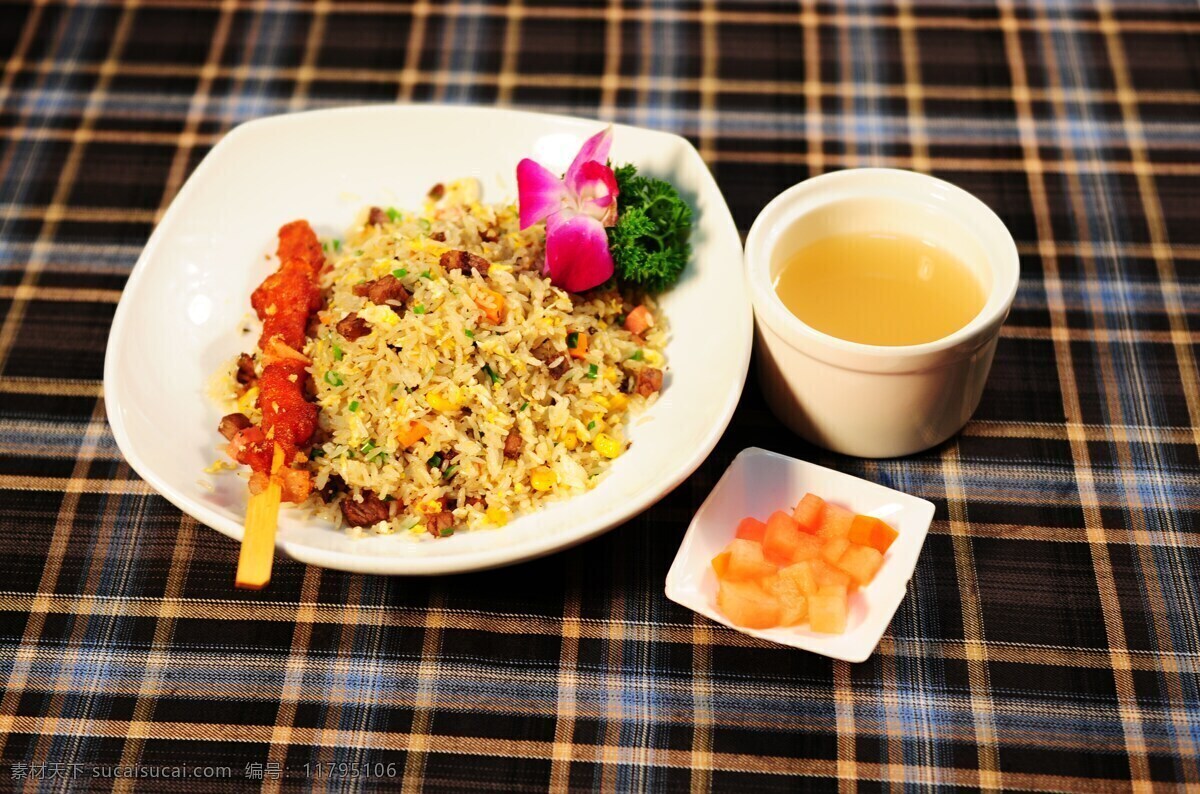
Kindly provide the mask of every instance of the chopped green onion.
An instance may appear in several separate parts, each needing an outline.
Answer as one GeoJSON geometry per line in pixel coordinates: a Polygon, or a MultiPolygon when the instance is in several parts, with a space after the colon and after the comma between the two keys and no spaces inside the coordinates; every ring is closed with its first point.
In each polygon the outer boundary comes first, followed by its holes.
{"type": "Polygon", "coordinates": [[[340,239],[334,239],[332,242],[333,249],[335,252],[339,252],[341,248],[341,243],[340,239]]]}
{"type": "Polygon", "coordinates": [[[337,373],[329,369],[324,376],[324,380],[330,385],[335,387],[343,385],[343,381],[337,373]]]}
{"type": "Polygon", "coordinates": [[[440,453],[435,453],[427,461],[427,465],[431,468],[438,469],[442,466],[443,459],[440,453]]]}
{"type": "Polygon", "coordinates": [[[587,376],[590,379],[596,379],[598,375],[598,368],[597,364],[593,363],[589,365],[587,376]]]}
{"type": "Polygon", "coordinates": [[[326,454],[322,448],[314,448],[310,453],[310,459],[313,459],[324,456],[326,454]]]}
{"type": "Polygon", "coordinates": [[[636,352],[629,357],[630,360],[641,361],[644,356],[643,350],[639,348],[636,352]]]}
{"type": "Polygon", "coordinates": [[[420,274],[420,278],[423,278],[428,280],[432,280],[433,278],[430,271],[426,270],[420,274]]]}
{"type": "Polygon", "coordinates": [[[491,369],[490,365],[485,364],[483,368],[485,372],[490,378],[494,384],[499,384],[501,380],[499,376],[491,369]]]}
{"type": "Polygon", "coordinates": [[[329,248],[328,247],[328,241],[322,241],[322,249],[324,252],[328,252],[329,248]]]}
{"type": "Polygon", "coordinates": [[[359,407],[359,401],[355,400],[349,403],[348,409],[352,412],[356,412],[359,407]]]}
{"type": "Polygon", "coordinates": [[[402,278],[406,276],[408,272],[405,268],[400,268],[392,271],[392,275],[397,278],[402,278]]]}
{"type": "Polygon", "coordinates": [[[579,332],[572,332],[567,335],[566,339],[567,343],[569,349],[574,349],[578,346],[579,332]]]}
{"type": "Polygon", "coordinates": [[[455,531],[453,527],[447,527],[439,531],[439,537],[448,537],[453,535],[455,531]]]}
{"type": "Polygon", "coordinates": [[[338,345],[334,344],[332,347],[333,357],[334,355],[335,360],[341,360],[344,354],[342,349],[338,345]]]}
{"type": "Polygon", "coordinates": [[[463,332],[467,338],[474,339],[475,335],[473,331],[471,329],[467,329],[463,332]]]}
{"type": "Polygon", "coordinates": [[[459,465],[455,464],[449,466],[444,470],[443,475],[443,479],[450,479],[456,472],[459,468],[459,465]]]}
{"type": "Polygon", "coordinates": [[[376,462],[387,458],[388,454],[385,450],[380,450],[374,457],[369,460],[376,462]]]}
{"type": "Polygon", "coordinates": [[[431,228],[431,224],[429,220],[424,218],[419,219],[419,224],[424,231],[428,232],[431,228]]]}
{"type": "Polygon", "coordinates": [[[588,423],[587,428],[589,431],[594,429],[596,424],[597,423],[593,420],[588,423]]]}
{"type": "Polygon", "coordinates": [[[626,318],[624,314],[620,314],[615,319],[615,324],[620,325],[624,324],[626,318]]]}
{"type": "Polygon", "coordinates": [[[413,307],[413,312],[418,315],[422,315],[426,313],[427,309],[423,304],[419,304],[413,307]]]}
{"type": "Polygon", "coordinates": [[[529,405],[529,404],[528,400],[520,406],[519,411],[520,412],[524,411],[529,405]]]}
{"type": "Polygon", "coordinates": [[[360,451],[364,454],[368,453],[372,450],[376,448],[377,445],[372,440],[368,440],[360,446],[360,451]]]}
{"type": "Polygon", "coordinates": [[[395,223],[402,217],[400,212],[393,207],[389,207],[387,210],[387,214],[391,222],[395,223]]]}
{"type": "Polygon", "coordinates": [[[393,393],[398,389],[401,384],[397,383],[393,383],[389,388],[389,393],[393,393]]]}

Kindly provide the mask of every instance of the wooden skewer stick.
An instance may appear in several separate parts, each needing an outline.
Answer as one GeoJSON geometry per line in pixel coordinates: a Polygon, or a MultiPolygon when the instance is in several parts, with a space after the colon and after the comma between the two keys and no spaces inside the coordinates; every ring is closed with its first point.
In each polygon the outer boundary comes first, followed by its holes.
{"type": "Polygon", "coordinates": [[[275,444],[268,486],[263,491],[251,497],[248,503],[243,536],[234,586],[241,589],[260,590],[269,583],[273,564],[275,535],[282,494],[280,471],[283,463],[284,452],[280,444],[275,444]]]}

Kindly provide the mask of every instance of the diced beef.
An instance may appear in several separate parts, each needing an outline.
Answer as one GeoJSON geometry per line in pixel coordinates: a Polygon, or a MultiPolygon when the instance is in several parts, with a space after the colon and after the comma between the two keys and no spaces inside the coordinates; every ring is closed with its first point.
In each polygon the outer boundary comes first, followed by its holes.
{"type": "Polygon", "coordinates": [[[520,458],[523,446],[523,440],[518,430],[514,427],[506,437],[504,445],[504,457],[508,459],[515,460],[520,458]]]}
{"type": "Polygon", "coordinates": [[[369,225],[379,226],[384,224],[390,219],[386,211],[379,207],[371,207],[369,211],[368,220],[369,225]]]}
{"type": "Polygon", "coordinates": [[[389,274],[373,281],[367,293],[368,300],[378,305],[398,306],[402,307],[409,297],[409,293],[398,278],[389,274]]]}
{"type": "Polygon", "coordinates": [[[636,376],[636,383],[634,388],[637,394],[647,397],[661,390],[663,378],[663,374],[662,370],[651,367],[645,367],[638,370],[636,376]]]}
{"type": "Polygon", "coordinates": [[[357,501],[351,496],[344,497],[340,503],[344,519],[349,526],[362,527],[371,526],[390,517],[391,510],[388,503],[383,501],[372,491],[364,489],[361,492],[361,501],[357,501]]]}
{"type": "Polygon", "coordinates": [[[349,341],[354,341],[363,336],[368,335],[371,331],[371,326],[367,321],[361,318],[355,313],[349,313],[341,320],[336,324],[336,331],[349,341]]]}
{"type": "Polygon", "coordinates": [[[452,512],[447,509],[437,513],[427,515],[425,521],[427,529],[431,535],[437,537],[441,535],[443,531],[450,529],[453,525],[455,520],[452,512]]]}
{"type": "Polygon", "coordinates": [[[428,192],[428,197],[435,201],[439,200],[445,195],[445,188],[444,184],[439,182],[434,185],[428,192]]]}
{"type": "Polygon", "coordinates": [[[338,495],[345,492],[346,488],[346,482],[337,474],[331,474],[327,480],[325,486],[318,492],[321,499],[326,503],[332,502],[338,495]]]}
{"type": "Polygon", "coordinates": [[[251,420],[242,413],[232,413],[222,417],[218,426],[218,430],[221,435],[228,440],[232,441],[238,432],[248,427],[253,426],[251,420]]]}
{"type": "Polygon", "coordinates": [[[547,340],[532,351],[534,356],[547,365],[550,376],[557,380],[565,373],[569,365],[567,353],[557,351],[547,340]],[[554,366],[550,366],[553,362],[554,366]]]}
{"type": "Polygon", "coordinates": [[[236,367],[236,381],[240,384],[248,387],[254,384],[257,379],[254,358],[248,354],[244,353],[238,356],[236,367]]]}
{"type": "Polygon", "coordinates": [[[439,261],[440,266],[447,271],[454,270],[476,270],[482,275],[487,275],[491,262],[480,256],[463,250],[452,250],[442,254],[439,261]]]}

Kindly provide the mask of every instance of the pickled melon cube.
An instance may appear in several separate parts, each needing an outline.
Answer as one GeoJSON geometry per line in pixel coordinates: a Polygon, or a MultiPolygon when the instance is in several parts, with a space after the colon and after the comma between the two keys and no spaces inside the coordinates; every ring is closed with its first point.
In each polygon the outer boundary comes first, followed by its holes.
{"type": "Polygon", "coordinates": [[[714,571],[718,579],[725,578],[731,554],[729,551],[723,551],[712,559],[711,564],[714,571]]]}
{"type": "Polygon", "coordinates": [[[796,521],[802,531],[810,534],[818,531],[826,504],[822,498],[811,493],[807,493],[799,502],[793,512],[792,518],[796,521]]]}
{"type": "Polygon", "coordinates": [[[766,524],[752,517],[743,518],[737,527],[736,536],[738,538],[757,541],[761,542],[766,529],[766,524]]]}
{"type": "Polygon", "coordinates": [[[874,548],[881,553],[885,553],[899,533],[888,524],[875,517],[862,515],[855,515],[847,537],[854,543],[874,548]]]}
{"type": "Polygon", "coordinates": [[[725,574],[725,579],[737,581],[756,579],[772,574],[776,571],[776,566],[764,559],[762,547],[758,542],[742,539],[734,539],[727,548],[730,555],[725,574]]]}
{"type": "Polygon", "coordinates": [[[810,562],[798,562],[780,569],[778,576],[782,579],[790,580],[796,584],[800,592],[807,597],[815,593],[818,587],[814,573],[813,566],[810,562]]]}
{"type": "Polygon", "coordinates": [[[798,582],[792,577],[775,576],[765,580],[765,590],[776,598],[780,606],[780,625],[787,626],[795,625],[803,621],[807,616],[808,609],[807,599],[798,582]]]}
{"type": "Polygon", "coordinates": [[[851,544],[837,563],[837,567],[848,574],[860,585],[867,585],[873,578],[883,563],[883,555],[873,547],[851,544]]]}
{"type": "Polygon", "coordinates": [[[826,541],[821,551],[821,558],[831,565],[836,565],[841,557],[850,546],[850,541],[845,538],[834,538],[826,541]]]}
{"type": "Polygon", "coordinates": [[[834,585],[827,585],[822,587],[808,600],[809,620],[812,631],[834,634],[844,633],[846,627],[848,610],[848,595],[845,587],[834,585]]]}
{"type": "Polygon", "coordinates": [[[823,539],[844,538],[848,536],[855,515],[852,511],[834,504],[825,503],[820,526],[816,534],[823,539]]]}
{"type": "Polygon", "coordinates": [[[792,561],[797,562],[818,558],[824,545],[821,539],[803,532],[799,532],[798,541],[795,549],[792,554],[792,561]]]}
{"type": "Polygon", "coordinates": [[[763,552],[769,558],[784,562],[790,562],[794,551],[799,541],[801,533],[792,518],[783,511],[775,511],[768,519],[766,523],[766,529],[762,542],[763,552]]]}
{"type": "Polygon", "coordinates": [[[813,567],[813,572],[817,587],[830,586],[840,586],[849,588],[853,581],[849,574],[825,563],[819,559],[809,562],[813,567]]]}
{"type": "Polygon", "coordinates": [[[748,628],[769,628],[779,624],[781,613],[780,605],[777,599],[763,590],[756,582],[745,582],[722,581],[719,586],[717,601],[718,608],[734,624],[748,628]]]}

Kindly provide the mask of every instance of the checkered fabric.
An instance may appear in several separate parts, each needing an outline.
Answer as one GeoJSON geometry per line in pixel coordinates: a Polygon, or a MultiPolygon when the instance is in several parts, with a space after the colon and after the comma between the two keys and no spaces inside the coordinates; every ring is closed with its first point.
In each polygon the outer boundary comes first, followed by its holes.
{"type": "Polygon", "coordinates": [[[385,2],[0,0],[0,790],[215,790],[219,787],[278,789],[776,791],[945,787],[1055,791],[1200,790],[1200,180],[1200,6],[1193,0],[815,2],[683,0],[385,2]],[[100,374],[111,317],[130,269],[160,214],[205,152],[233,125],[268,113],[391,100],[495,104],[585,115],[679,132],[697,143],[744,230],[772,195],[811,175],[848,166],[889,165],[930,172],[969,189],[1000,213],[1019,243],[1024,274],[981,407],[960,437],[921,455],[879,462],[833,456],[783,432],[751,379],[730,429],[703,468],[649,512],[583,547],[505,570],[427,580],[356,576],[278,560],[271,588],[256,594],[231,589],[237,545],[180,513],[133,474],[106,425],[100,374]],[[714,625],[663,598],[663,580],[688,521],[734,454],[752,444],[814,461],[933,500],[937,515],[907,597],[873,658],[857,666],[767,644],[714,625]]]}

